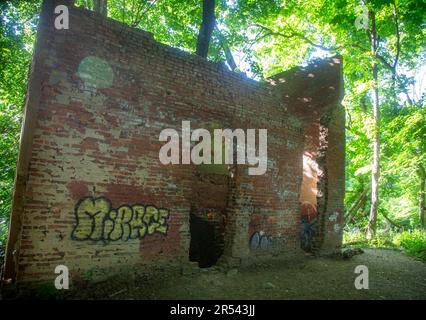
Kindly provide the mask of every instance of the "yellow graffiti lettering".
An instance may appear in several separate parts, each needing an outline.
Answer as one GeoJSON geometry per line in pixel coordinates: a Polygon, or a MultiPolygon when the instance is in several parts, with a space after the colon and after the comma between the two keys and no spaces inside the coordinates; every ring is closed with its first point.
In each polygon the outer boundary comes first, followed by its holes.
{"type": "Polygon", "coordinates": [[[156,207],[152,206],[147,206],[145,210],[145,214],[143,220],[146,223],[148,227],[148,233],[149,235],[153,234],[159,225],[158,221],[159,219],[159,215],[158,210],[156,207]]]}
{"type": "Polygon", "coordinates": [[[135,205],[132,207],[133,211],[133,217],[131,222],[130,223],[131,230],[131,234],[130,239],[142,238],[145,236],[147,229],[147,225],[143,222],[143,218],[145,211],[145,207],[142,205],[135,205]]]}
{"type": "Polygon", "coordinates": [[[104,223],[103,238],[101,239],[105,240],[109,240],[109,236],[112,232],[114,229],[115,223],[114,225],[114,220],[110,219],[111,213],[113,216],[117,213],[113,213],[115,212],[115,210],[111,210],[105,220],[104,223]]]}
{"type": "Polygon", "coordinates": [[[72,237],[78,240],[101,240],[103,236],[103,223],[106,216],[110,210],[111,205],[109,200],[104,198],[93,198],[89,197],[87,198],[83,198],[77,205],[75,211],[77,222],[76,226],[72,233],[72,237]]]}
{"type": "Polygon", "coordinates": [[[79,201],[76,206],[75,211],[76,220],[77,224],[72,233],[72,238],[76,240],[93,240],[116,241],[120,239],[126,241],[130,239],[143,239],[147,234],[151,235],[157,232],[166,236],[168,229],[167,221],[169,217],[169,210],[161,208],[159,209],[152,205],[145,206],[140,204],[136,204],[132,206],[127,205],[123,205],[116,209],[111,209],[111,202],[107,199],[102,197],[98,198],[86,197],[79,201]]]}
{"type": "Polygon", "coordinates": [[[165,209],[159,209],[159,218],[158,223],[159,221],[159,225],[156,230],[156,231],[163,234],[166,234],[168,230],[167,220],[169,216],[169,210],[165,209]]]}
{"type": "Polygon", "coordinates": [[[124,205],[115,210],[111,210],[110,215],[110,219],[114,221],[114,226],[112,230],[109,234],[109,240],[115,241],[120,239],[125,240],[129,240],[131,232],[130,229],[130,222],[132,218],[133,210],[128,206],[124,205]]]}

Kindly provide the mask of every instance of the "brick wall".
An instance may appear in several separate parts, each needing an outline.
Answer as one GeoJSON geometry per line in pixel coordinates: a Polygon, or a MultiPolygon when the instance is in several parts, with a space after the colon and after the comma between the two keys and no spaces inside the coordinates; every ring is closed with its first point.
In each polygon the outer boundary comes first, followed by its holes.
{"type": "Polygon", "coordinates": [[[130,28],[81,9],[70,8],[70,30],[55,30],[53,8],[62,1],[45,2],[30,77],[16,183],[4,279],[11,278],[21,283],[55,279],[54,268],[61,263],[68,266],[73,280],[84,279],[93,270],[115,270],[126,267],[141,268],[171,261],[178,265],[189,262],[190,237],[190,212],[223,223],[223,254],[220,261],[240,261],[252,257],[261,257],[270,253],[291,254],[300,252],[301,216],[300,195],[303,173],[303,154],[309,150],[320,163],[317,185],[319,227],[314,241],[316,250],[336,250],[342,239],[337,225],[343,212],[344,180],[344,113],[339,103],[342,95],[341,62],[336,58],[320,62],[279,75],[262,84],[230,71],[222,64],[216,64],[154,41],[151,34],[130,28]],[[164,142],[159,142],[159,133],[166,128],[173,128],[180,132],[183,120],[191,120],[191,128],[268,129],[268,168],[266,174],[258,176],[247,175],[247,165],[235,165],[218,174],[194,165],[161,165],[158,153],[164,142]],[[86,223],[87,213],[98,214],[99,219],[95,227],[86,223]],[[310,135],[308,128],[317,130],[310,135]]]}

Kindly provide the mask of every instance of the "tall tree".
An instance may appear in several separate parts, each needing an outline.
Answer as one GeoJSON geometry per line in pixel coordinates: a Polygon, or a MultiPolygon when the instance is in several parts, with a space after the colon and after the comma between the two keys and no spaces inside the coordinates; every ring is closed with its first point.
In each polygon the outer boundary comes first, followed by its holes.
{"type": "Polygon", "coordinates": [[[107,0],[93,0],[94,2],[94,11],[99,14],[105,17],[107,16],[107,10],[108,12],[107,5],[107,0]]]}
{"type": "Polygon", "coordinates": [[[215,0],[203,0],[202,21],[199,32],[197,42],[196,54],[207,59],[211,37],[216,23],[215,8],[215,0]]]}
{"type": "MultiPolygon", "coordinates": [[[[378,66],[376,60],[373,58],[372,63],[373,87],[372,91],[373,123],[373,155],[371,187],[371,204],[369,222],[366,235],[368,240],[370,240],[375,237],[378,206],[379,202],[379,188],[380,166],[380,143],[379,139],[380,131],[380,109],[379,94],[378,71],[378,66]]],[[[371,29],[370,33],[371,43],[371,51],[372,57],[376,56],[378,43],[376,27],[376,15],[374,11],[370,9],[369,14],[371,22],[371,29]]]]}

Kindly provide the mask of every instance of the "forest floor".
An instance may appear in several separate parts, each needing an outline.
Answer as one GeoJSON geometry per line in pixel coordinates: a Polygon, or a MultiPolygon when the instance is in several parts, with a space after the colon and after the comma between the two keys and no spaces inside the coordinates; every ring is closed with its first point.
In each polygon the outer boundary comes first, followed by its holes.
{"type": "Polygon", "coordinates": [[[161,279],[157,278],[155,283],[141,282],[132,287],[120,288],[114,285],[108,289],[108,293],[103,290],[90,291],[92,296],[86,296],[82,298],[105,299],[426,299],[426,263],[414,259],[401,252],[385,249],[364,249],[364,253],[354,256],[346,261],[340,258],[306,256],[293,261],[276,260],[266,263],[260,263],[224,272],[217,268],[201,269],[200,273],[193,275],[179,276],[171,275],[161,279]],[[355,278],[359,275],[354,272],[357,265],[364,265],[368,267],[369,273],[369,290],[357,290],[354,285],[355,278]]]}

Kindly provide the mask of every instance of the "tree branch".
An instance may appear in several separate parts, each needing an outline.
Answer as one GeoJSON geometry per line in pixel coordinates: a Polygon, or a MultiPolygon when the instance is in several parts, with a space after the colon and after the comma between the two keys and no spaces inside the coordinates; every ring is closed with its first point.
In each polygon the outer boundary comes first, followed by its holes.
{"type": "Polygon", "coordinates": [[[382,212],[383,217],[387,220],[390,224],[399,229],[404,229],[404,227],[391,220],[386,214],[382,212]]]}
{"type": "Polygon", "coordinates": [[[267,32],[261,38],[267,37],[270,36],[278,36],[283,37],[289,39],[294,38],[298,38],[313,46],[314,47],[321,49],[325,51],[333,51],[336,49],[332,47],[326,47],[322,45],[315,43],[311,40],[302,34],[294,31],[295,30],[291,30],[289,34],[285,34],[280,32],[275,32],[267,27],[264,26],[259,24],[254,24],[254,26],[258,27],[267,32]]]}
{"type": "Polygon", "coordinates": [[[394,1],[393,4],[393,13],[395,25],[395,32],[397,40],[396,46],[397,46],[396,50],[397,50],[395,59],[393,65],[393,69],[397,70],[396,69],[399,59],[401,47],[400,44],[400,34],[399,29],[398,14],[397,10],[396,1],[394,1]]]}
{"type": "MultiPolygon", "coordinates": [[[[263,25],[256,23],[252,25],[261,29],[264,33],[264,34],[254,39],[255,43],[266,37],[273,36],[277,36],[282,37],[288,39],[294,38],[298,38],[309,44],[314,47],[318,48],[325,51],[338,53],[339,51],[348,47],[352,47],[361,50],[361,52],[366,53],[371,52],[371,50],[363,47],[357,43],[353,43],[336,47],[326,47],[323,45],[314,42],[301,33],[296,32],[287,26],[290,31],[287,35],[287,33],[277,32],[263,25]]],[[[386,68],[391,72],[392,76],[396,81],[401,90],[403,91],[407,98],[407,102],[411,105],[413,105],[413,102],[408,93],[406,89],[402,83],[398,75],[396,70],[400,55],[401,48],[400,43],[400,36],[398,14],[395,2],[394,4],[394,17],[396,30],[397,42],[397,50],[395,59],[393,63],[389,63],[384,57],[377,52],[379,46],[378,41],[379,43],[378,36],[375,42],[376,51],[374,50],[373,56],[386,68]]],[[[367,34],[371,43],[371,35],[367,34]]]]}
{"type": "Polygon", "coordinates": [[[138,5],[137,7],[135,15],[133,15],[132,20],[131,26],[133,27],[137,27],[140,23],[142,19],[143,16],[145,16],[145,14],[155,6],[157,0],[156,0],[147,3],[149,4],[147,6],[143,11],[144,3],[140,3],[139,7],[138,5]]]}
{"type": "Polygon", "coordinates": [[[217,26],[216,24],[215,29],[217,33],[221,46],[224,51],[227,62],[232,71],[234,71],[237,67],[231,51],[229,48],[229,47],[225,38],[217,26]]]}

